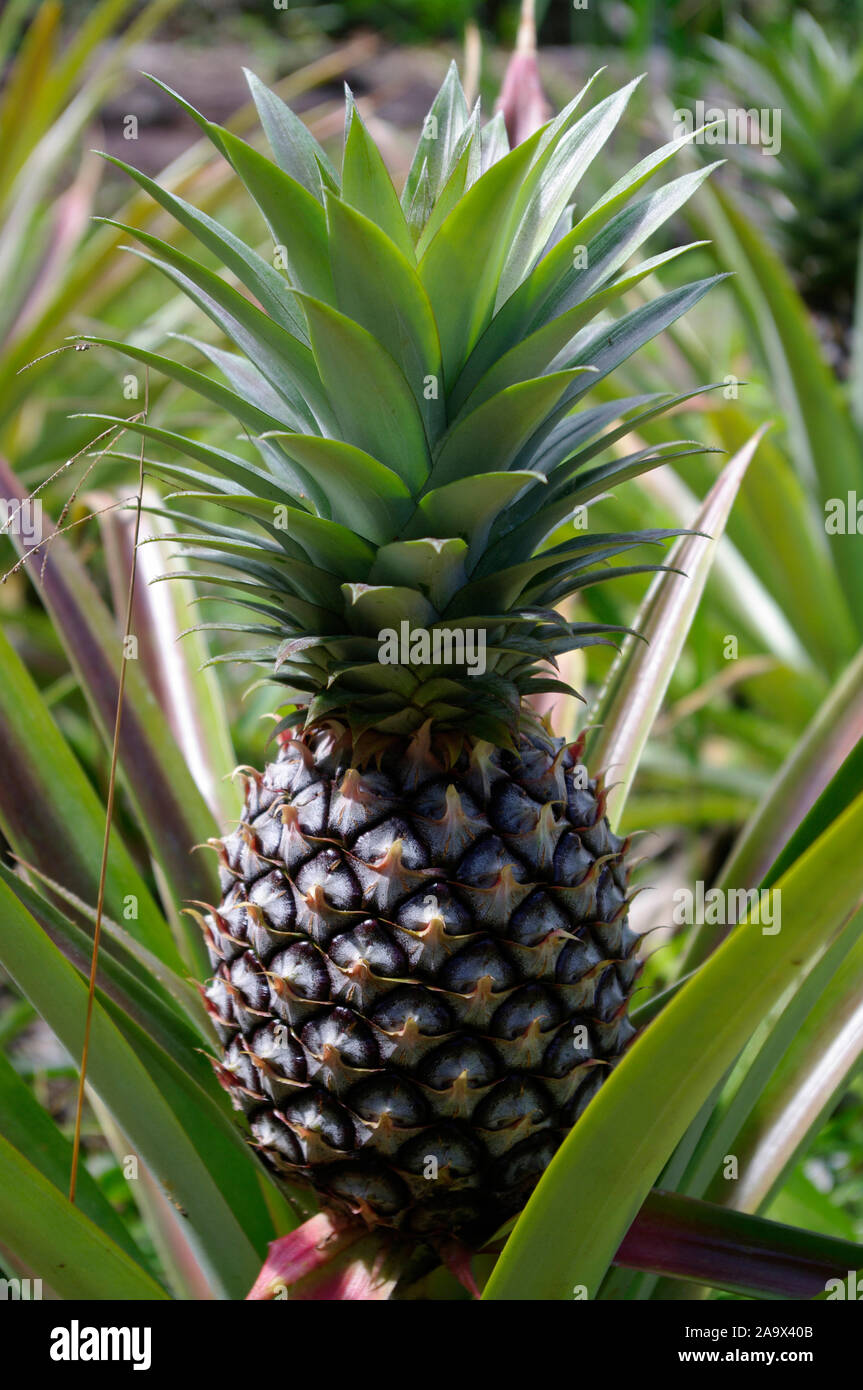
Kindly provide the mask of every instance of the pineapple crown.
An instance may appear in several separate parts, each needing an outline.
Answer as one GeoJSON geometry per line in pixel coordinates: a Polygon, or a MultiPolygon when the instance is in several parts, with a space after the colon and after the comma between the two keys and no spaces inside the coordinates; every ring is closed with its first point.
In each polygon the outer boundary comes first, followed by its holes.
{"type": "Polygon", "coordinates": [[[214,219],[134,169],[113,159],[208,250],[243,288],[146,231],[126,227],[144,247],[138,252],[178,285],[239,351],[185,338],[219,376],[136,346],[90,337],[160,371],[236,417],[243,435],[233,452],[140,420],[127,426],[185,463],[148,459],[148,471],[178,488],[166,513],[180,520],[184,552],[251,617],[243,624],[206,623],[253,634],[262,645],[240,657],[264,665],[296,703],[283,725],[342,720],[353,733],[411,734],[426,725],[512,746],[530,694],[569,689],[547,669],[567,650],[609,640],[621,627],[564,619],[557,606],[587,585],[662,566],[605,564],[631,548],[680,533],[664,530],[603,534],[574,532],[571,518],[615,483],[702,448],[685,438],[656,449],[609,452],[642,423],[689,397],[661,394],[583,402],[616,367],[698,301],[719,276],[675,288],[614,319],[606,312],[622,295],[687,246],[631,264],[643,242],[682,205],[710,170],[684,174],[651,194],[635,197],[692,136],[679,137],[644,159],[584,213],[570,205],[574,190],[624,112],[635,82],[581,113],[592,81],[557,117],[510,150],[502,114],[481,124],[479,105],[469,110],[454,64],[430,110],[400,199],[349,91],[341,173],[299,118],[252,74],[247,76],[273,160],[172,94],[227,159],[264,216],[272,244],[262,256],[214,219]]]}

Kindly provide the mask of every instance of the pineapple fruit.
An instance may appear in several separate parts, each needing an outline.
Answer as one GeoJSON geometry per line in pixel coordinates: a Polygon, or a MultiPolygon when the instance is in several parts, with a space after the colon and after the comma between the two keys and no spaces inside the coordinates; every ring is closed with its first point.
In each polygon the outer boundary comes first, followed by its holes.
{"type": "Polygon", "coordinates": [[[781,133],[781,147],[774,158],[755,152],[744,166],[756,182],[757,199],[751,198],[754,221],[767,212],[774,239],[812,315],[826,358],[843,379],[850,366],[861,232],[863,228],[863,45],[833,41],[807,10],[796,11],[788,34],[779,41],[775,35],[762,33],[738,17],[733,28],[733,43],[711,42],[710,49],[736,99],[745,108],[773,109],[774,128],[781,133]]]}
{"type": "Polygon", "coordinates": [[[260,643],[245,656],[281,686],[290,712],[276,727],[276,757],[262,773],[247,770],[240,826],[218,844],[223,897],[203,922],[213,969],[205,1000],[224,1049],[217,1068],[264,1158],[291,1183],[311,1183],[326,1208],[432,1241],[448,1232],[479,1242],[520,1206],[634,1033],[626,1009],[639,968],[628,923],[627,843],[608,827],[603,784],[532,710],[531,695],[565,690],[553,671],[560,653],[612,639],[619,628],[561,617],[558,607],[584,587],[657,565],[607,566],[607,560],[677,533],[595,534],[571,523],[612,484],[699,449],[686,439],[656,450],[626,448],[627,435],[683,398],[662,395],[583,401],[615,367],[699,300],[713,281],[691,282],[611,318],[608,308],[678,250],[633,264],[635,251],[687,199],[707,170],[640,192],[686,141],[677,139],[645,159],[591,208],[572,208],[576,184],[624,112],[632,86],[587,107],[587,88],[557,117],[510,151],[502,118],[469,111],[454,67],[429,112],[401,198],[349,94],[341,172],[287,106],[249,75],[273,160],[186,107],[231,164],[262,213],[271,238],[263,254],[138,172],[128,170],[243,286],[148,234],[135,232],[147,256],[193,299],[239,351],[192,343],[218,376],[135,346],[112,344],[228,410],[243,427],[242,443],[227,451],[143,421],[131,424],[157,447],[148,471],[179,487],[185,552],[247,617],[236,626],[260,643]]]}

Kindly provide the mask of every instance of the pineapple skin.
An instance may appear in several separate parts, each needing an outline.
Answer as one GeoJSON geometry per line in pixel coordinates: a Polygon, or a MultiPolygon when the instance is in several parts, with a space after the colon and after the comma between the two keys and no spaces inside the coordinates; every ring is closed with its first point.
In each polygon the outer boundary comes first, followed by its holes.
{"type": "Polygon", "coordinates": [[[216,1070],[268,1163],[288,1181],[313,1185],[325,1207],[422,1238],[451,1234],[480,1241],[523,1205],[551,1157],[635,1032],[626,1010],[639,967],[628,919],[628,842],[611,833],[604,811],[604,790],[579,764],[580,747],[535,732],[521,733],[515,753],[467,739],[452,765],[432,747],[425,731],[378,757],[376,766],[353,766],[350,736],[336,728],[281,736],[278,756],[262,774],[248,773],[241,825],[218,846],[223,899],[204,925],[214,972],[205,997],[225,1052],[216,1070]]]}

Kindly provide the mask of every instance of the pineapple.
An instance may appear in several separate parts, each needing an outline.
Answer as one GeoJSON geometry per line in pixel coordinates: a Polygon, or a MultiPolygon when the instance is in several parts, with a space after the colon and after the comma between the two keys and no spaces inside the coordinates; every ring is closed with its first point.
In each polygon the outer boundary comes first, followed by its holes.
{"type": "Polygon", "coordinates": [[[686,140],[676,140],[644,160],[590,209],[573,210],[573,190],[623,114],[634,83],[582,112],[587,92],[511,151],[501,115],[482,125],[451,69],[430,111],[400,198],[349,93],[340,173],[296,116],[250,74],[249,81],[274,160],[187,108],[231,164],[264,216],[270,238],[264,255],[136,170],[127,171],[186,227],[242,286],[142,231],[143,253],[182,288],[239,351],[187,339],[219,376],[131,345],[111,344],[216,402],[242,425],[242,442],[228,451],[143,421],[130,424],[158,447],[148,471],[179,488],[185,552],[246,616],[237,626],[260,643],[244,655],[282,687],[288,713],[275,728],[276,756],[262,773],[247,769],[240,825],[217,845],[223,899],[202,920],[213,969],[205,1000],[224,1049],[217,1068],[263,1157],[290,1183],[311,1184],[326,1208],[432,1242],[448,1232],[477,1243],[520,1206],[634,1033],[626,1011],[639,968],[628,922],[628,843],[608,827],[603,782],[532,710],[532,695],[571,690],[554,676],[559,654],[614,638],[617,627],[563,618],[558,607],[585,586],[658,567],[643,561],[620,569],[607,560],[678,533],[595,534],[571,523],[608,486],[699,448],[685,439],[658,450],[611,448],[682,397],[584,398],[627,357],[698,301],[713,281],[688,283],[613,318],[608,307],[677,251],[633,264],[634,253],[706,176],[705,169],[638,196],[686,140]]]}
{"type": "Polygon", "coordinates": [[[712,40],[709,46],[727,83],[744,108],[772,108],[781,114],[781,149],[775,158],[755,153],[744,166],[758,184],[758,212],[766,208],[775,240],[813,317],[827,359],[842,378],[848,374],[852,345],[854,310],[863,210],[863,45],[832,41],[811,14],[801,9],[794,14],[788,33],[781,39],[757,31],[738,18],[733,29],[733,45],[712,40]]]}

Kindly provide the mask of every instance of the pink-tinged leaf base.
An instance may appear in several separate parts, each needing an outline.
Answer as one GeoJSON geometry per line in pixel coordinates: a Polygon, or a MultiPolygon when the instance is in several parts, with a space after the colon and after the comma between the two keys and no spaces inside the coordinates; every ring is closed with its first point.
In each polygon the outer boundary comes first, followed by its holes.
{"type": "Polygon", "coordinates": [[[370,1235],[365,1224],[324,1212],[309,1219],[294,1231],[270,1244],[266,1261],[247,1299],[253,1301],[288,1299],[295,1301],[381,1301],[389,1298],[398,1279],[398,1261],[391,1259],[391,1242],[384,1233],[370,1235]]]}
{"type": "Polygon", "coordinates": [[[776,1299],[809,1300],[824,1293],[829,1279],[842,1278],[860,1266],[863,1246],[656,1189],[648,1197],[617,1252],[614,1262],[627,1268],[698,1282],[711,1287],[776,1299]]]}
{"type": "Polygon", "coordinates": [[[467,1246],[456,1240],[451,1240],[438,1246],[438,1253],[448,1269],[473,1298],[479,1300],[481,1293],[474,1276],[472,1264],[473,1253],[467,1246]]]}

